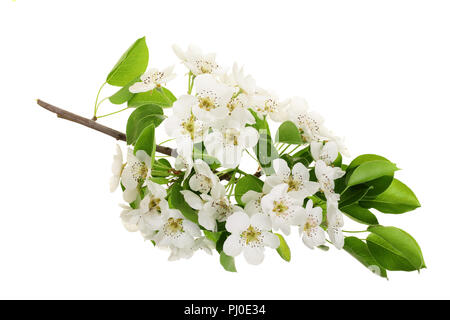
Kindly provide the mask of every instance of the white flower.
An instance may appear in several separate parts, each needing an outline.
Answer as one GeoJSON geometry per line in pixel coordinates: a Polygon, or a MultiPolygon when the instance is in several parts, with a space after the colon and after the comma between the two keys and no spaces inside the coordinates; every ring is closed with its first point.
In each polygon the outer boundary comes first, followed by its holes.
{"type": "Polygon", "coordinates": [[[158,230],[162,225],[164,218],[164,214],[169,208],[167,200],[165,199],[167,195],[166,189],[160,185],[150,181],[147,184],[149,192],[143,199],[140,204],[140,217],[139,223],[142,223],[148,226],[150,230],[158,230]]]}
{"type": "Polygon", "coordinates": [[[266,178],[263,191],[268,194],[273,187],[283,183],[288,185],[287,191],[290,196],[302,201],[307,197],[315,194],[319,189],[319,184],[316,182],[309,181],[310,176],[307,168],[300,162],[295,164],[291,171],[286,161],[282,158],[273,160],[273,166],[276,174],[266,178]]]}
{"type": "Polygon", "coordinates": [[[271,218],[273,230],[281,229],[284,234],[290,235],[290,225],[299,225],[304,221],[301,212],[302,201],[289,196],[287,192],[288,188],[288,184],[280,184],[272,189],[269,194],[265,195],[261,200],[262,211],[271,218]]]}
{"type": "Polygon", "coordinates": [[[257,144],[259,136],[257,130],[252,127],[242,127],[237,126],[233,127],[229,127],[217,129],[214,129],[213,132],[208,134],[204,140],[204,144],[208,154],[218,159],[224,168],[235,168],[240,164],[242,153],[245,149],[253,147],[257,144]]]}
{"type": "Polygon", "coordinates": [[[208,54],[203,54],[201,50],[197,46],[191,45],[189,46],[187,51],[183,52],[177,45],[173,45],[173,49],[178,58],[183,61],[185,65],[193,74],[197,76],[203,74],[213,74],[219,72],[219,67],[215,61],[216,56],[212,53],[208,54]]]}
{"type": "Polygon", "coordinates": [[[313,204],[312,200],[309,200],[306,206],[306,210],[302,208],[306,219],[299,227],[299,233],[303,241],[306,246],[312,249],[317,246],[322,245],[326,242],[324,230],[319,226],[322,222],[322,208],[318,207],[313,208],[313,204]]]}
{"type": "Polygon", "coordinates": [[[226,117],[228,113],[227,105],[231,99],[234,93],[234,88],[231,87],[219,82],[212,76],[208,74],[198,76],[195,80],[196,96],[197,102],[192,109],[192,113],[200,120],[209,123],[226,117]]]}
{"type": "Polygon", "coordinates": [[[338,249],[342,249],[344,245],[344,237],[342,232],[342,228],[344,225],[344,221],[342,212],[338,208],[338,203],[332,203],[327,205],[327,215],[328,227],[327,232],[329,236],[330,240],[335,246],[338,249]]]}
{"type": "Polygon", "coordinates": [[[141,184],[144,184],[147,179],[151,174],[151,158],[146,152],[142,150],[138,150],[135,156],[130,148],[128,152],[126,165],[122,173],[122,183],[125,188],[123,195],[124,200],[129,203],[130,203],[137,199],[138,191],[137,187],[141,184]]]}
{"type": "Polygon", "coordinates": [[[244,212],[236,212],[227,219],[225,228],[232,234],[224,241],[223,249],[226,254],[233,257],[238,256],[243,250],[244,256],[248,263],[256,265],[261,263],[264,258],[264,247],[268,246],[274,249],[278,248],[280,244],[279,238],[269,231],[271,228],[270,219],[266,215],[256,214],[250,217],[244,212]]]}
{"type": "Polygon", "coordinates": [[[252,109],[256,112],[261,119],[266,116],[269,116],[273,121],[278,122],[283,122],[289,120],[290,116],[287,110],[289,104],[289,100],[284,101],[280,102],[276,94],[268,92],[259,88],[255,95],[251,96],[250,104],[252,109]]]}
{"type": "Polygon", "coordinates": [[[171,66],[161,71],[157,69],[153,68],[143,74],[140,78],[141,82],[137,82],[130,86],[129,91],[132,93],[137,93],[151,91],[156,87],[160,87],[162,85],[175,78],[176,75],[173,72],[174,66],[171,66]]]}
{"type": "Polygon", "coordinates": [[[308,104],[303,98],[295,97],[291,99],[291,101],[288,110],[289,115],[292,120],[297,126],[301,130],[303,139],[307,142],[315,141],[319,141],[325,137],[326,137],[326,132],[328,132],[323,125],[324,119],[318,114],[314,112],[308,112],[308,104]]]}
{"type": "Polygon", "coordinates": [[[116,190],[120,182],[120,180],[124,166],[123,163],[123,156],[122,151],[119,145],[116,145],[116,153],[113,158],[112,170],[112,174],[113,174],[110,180],[110,191],[113,192],[116,190]]]}
{"type": "Polygon", "coordinates": [[[196,143],[203,141],[205,135],[209,127],[203,122],[197,119],[192,112],[192,108],[198,103],[198,99],[190,95],[182,95],[173,105],[173,115],[166,119],[164,122],[165,129],[167,134],[172,137],[176,137],[176,141],[178,154],[181,154],[188,158],[192,156],[193,146],[196,143]]]}
{"type": "Polygon", "coordinates": [[[127,231],[131,232],[135,232],[139,230],[139,226],[136,222],[135,217],[139,215],[140,211],[139,209],[134,209],[128,206],[124,205],[120,205],[123,209],[120,215],[121,220],[123,224],[127,231]]]}
{"type": "Polygon", "coordinates": [[[310,149],[311,153],[312,156],[315,161],[321,160],[325,162],[325,164],[330,165],[335,161],[338,155],[338,149],[337,144],[333,141],[326,142],[325,145],[321,140],[320,142],[314,141],[312,141],[310,145],[310,149]]]}
{"type": "Polygon", "coordinates": [[[320,190],[324,193],[326,198],[328,202],[337,202],[340,198],[339,194],[335,193],[334,190],[335,185],[334,180],[335,180],[345,175],[345,171],[338,167],[334,167],[327,166],[323,160],[317,160],[315,166],[315,173],[318,180],[320,186],[320,190]]]}
{"type": "Polygon", "coordinates": [[[232,72],[229,74],[225,73],[221,75],[220,80],[229,85],[239,88],[239,92],[240,92],[248,96],[255,94],[256,90],[256,83],[254,78],[250,75],[245,75],[243,67],[239,68],[236,62],[233,65],[232,72]]]}
{"type": "Polygon", "coordinates": [[[169,257],[169,261],[175,261],[181,259],[188,259],[192,257],[194,253],[198,250],[204,250],[207,254],[212,255],[212,250],[215,249],[215,243],[205,237],[195,238],[193,246],[185,248],[178,248],[174,246],[170,246],[171,253],[169,257]]]}
{"type": "Polygon", "coordinates": [[[158,232],[154,237],[156,244],[161,247],[165,247],[188,248],[193,246],[195,242],[193,238],[201,236],[200,227],[199,229],[198,225],[184,218],[180,211],[172,209],[167,210],[167,215],[165,215],[163,223],[161,228],[158,232]]]}
{"type": "MultiPolygon", "coordinates": [[[[242,93],[240,94],[233,96],[227,105],[228,113],[228,118],[224,119],[230,120],[237,123],[241,126],[245,126],[247,124],[255,124],[255,119],[249,110],[249,97],[242,93]]],[[[218,125],[213,124],[214,127],[218,125]]]]}
{"type": "Polygon", "coordinates": [[[264,212],[261,205],[261,200],[265,193],[260,193],[252,190],[248,190],[243,196],[242,194],[241,201],[245,204],[244,211],[246,212],[251,216],[255,214],[264,214],[264,212]]]}
{"type": "Polygon", "coordinates": [[[175,161],[174,168],[177,170],[185,170],[183,179],[182,184],[188,178],[192,170],[193,166],[193,162],[192,157],[186,157],[182,154],[179,154],[176,159],[175,161]]]}
{"type": "Polygon", "coordinates": [[[198,220],[199,224],[208,230],[215,231],[217,227],[216,221],[223,222],[234,212],[243,210],[240,207],[233,205],[226,196],[225,188],[222,184],[218,183],[211,189],[211,195],[201,194],[201,198],[191,191],[187,190],[181,191],[185,200],[193,209],[198,210],[198,220]]]}
{"type": "Polygon", "coordinates": [[[207,163],[202,160],[198,159],[194,163],[194,168],[196,173],[191,177],[189,181],[189,185],[192,190],[197,191],[201,193],[207,193],[219,182],[219,178],[214,174],[207,163]]]}

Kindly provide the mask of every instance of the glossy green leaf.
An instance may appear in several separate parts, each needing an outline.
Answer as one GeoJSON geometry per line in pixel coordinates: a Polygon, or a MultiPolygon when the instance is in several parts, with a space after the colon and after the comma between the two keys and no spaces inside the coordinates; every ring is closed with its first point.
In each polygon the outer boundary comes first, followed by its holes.
{"type": "Polygon", "coordinates": [[[258,192],[262,192],[263,185],[263,181],[252,175],[247,175],[243,177],[237,180],[237,181],[234,192],[235,194],[235,198],[238,204],[243,205],[245,205],[244,204],[241,199],[244,194],[250,190],[252,190],[258,192]]]}
{"type": "Polygon", "coordinates": [[[207,238],[216,244],[220,238],[222,232],[214,232],[207,230],[203,230],[203,234],[204,233],[206,238],[207,238]]]}
{"type": "Polygon", "coordinates": [[[408,212],[420,207],[420,203],[414,193],[404,184],[395,178],[388,189],[373,199],[360,201],[360,206],[367,208],[374,208],[381,212],[385,213],[398,214],[408,212]]]}
{"type": "Polygon", "coordinates": [[[119,105],[124,103],[130,100],[135,94],[130,92],[129,90],[130,86],[134,84],[135,82],[139,81],[139,77],[137,77],[130,82],[125,86],[118,90],[116,93],[109,97],[109,101],[114,104],[118,104],[119,105]]]}
{"type": "Polygon", "coordinates": [[[282,143],[295,144],[299,145],[304,143],[299,130],[295,124],[293,122],[289,121],[284,121],[279,127],[276,134],[275,141],[278,142],[282,143]]]}
{"type": "Polygon", "coordinates": [[[274,174],[275,172],[273,168],[273,161],[279,157],[278,152],[274,146],[271,137],[265,133],[260,132],[260,136],[257,144],[254,148],[255,153],[257,157],[259,163],[265,174],[268,175],[274,174]]]}
{"type": "Polygon", "coordinates": [[[145,72],[147,68],[149,56],[148,49],[145,41],[145,37],[144,37],[137,40],[122,56],[109,74],[106,81],[108,84],[116,86],[124,86],[128,85],[131,81],[145,72]]]}
{"type": "Polygon", "coordinates": [[[172,185],[169,192],[168,199],[169,207],[172,209],[178,209],[186,218],[195,223],[198,223],[198,217],[196,211],[188,205],[180,191],[184,190],[181,188],[181,179],[172,185]]]}
{"type": "Polygon", "coordinates": [[[144,151],[151,157],[153,163],[153,161],[156,147],[155,132],[155,128],[153,124],[150,124],[150,125],[143,129],[140,134],[136,141],[134,149],[134,153],[135,153],[139,150],[143,150],[144,151]]]}
{"type": "Polygon", "coordinates": [[[347,189],[340,195],[339,206],[340,209],[358,202],[359,201],[365,196],[372,187],[370,187],[363,185],[357,185],[347,189]]]}
{"type": "Polygon", "coordinates": [[[354,237],[346,237],[345,239],[344,250],[346,251],[366,267],[371,271],[376,274],[383,278],[387,278],[387,274],[386,269],[381,266],[374,258],[371,254],[368,248],[367,244],[358,238],[354,237]]]}
{"type": "Polygon", "coordinates": [[[222,251],[220,254],[220,262],[223,267],[226,271],[233,272],[237,272],[235,265],[235,262],[233,257],[227,255],[222,251]]]}
{"type": "Polygon", "coordinates": [[[344,214],[353,220],[359,223],[369,225],[375,225],[379,224],[379,223],[375,215],[369,210],[365,208],[360,207],[358,204],[351,204],[353,205],[346,206],[340,209],[344,214]]]}
{"type": "Polygon", "coordinates": [[[163,108],[171,107],[176,100],[176,98],[168,89],[164,88],[157,88],[150,91],[135,94],[128,102],[128,107],[137,107],[148,104],[152,104],[157,105],[163,108]]]}
{"type": "Polygon", "coordinates": [[[277,249],[277,251],[281,258],[289,262],[291,259],[291,252],[289,247],[283,236],[277,233],[274,234],[277,235],[280,241],[280,245],[277,249]]]}
{"type": "Polygon", "coordinates": [[[395,171],[399,170],[394,163],[382,160],[375,160],[363,163],[354,169],[349,178],[346,185],[351,186],[368,182],[384,176],[393,176],[395,171]]]}
{"type": "Polygon", "coordinates": [[[164,120],[164,116],[162,108],[156,105],[143,105],[132,112],[129,117],[127,123],[126,133],[127,139],[127,144],[134,144],[139,136],[143,129],[150,124],[153,124],[155,128],[164,120]]]}
{"type": "Polygon", "coordinates": [[[367,239],[367,244],[372,255],[385,269],[394,271],[398,270],[407,271],[419,270],[426,267],[420,247],[413,237],[406,232],[396,227],[374,226],[367,228],[371,233],[367,239]]]}
{"type": "Polygon", "coordinates": [[[365,154],[357,157],[353,160],[347,168],[347,171],[351,170],[355,168],[363,163],[377,160],[390,162],[389,160],[381,156],[373,154],[365,154]]]}
{"type": "Polygon", "coordinates": [[[158,184],[164,185],[169,183],[170,181],[171,180],[161,177],[150,177],[149,179],[154,182],[158,184]]]}

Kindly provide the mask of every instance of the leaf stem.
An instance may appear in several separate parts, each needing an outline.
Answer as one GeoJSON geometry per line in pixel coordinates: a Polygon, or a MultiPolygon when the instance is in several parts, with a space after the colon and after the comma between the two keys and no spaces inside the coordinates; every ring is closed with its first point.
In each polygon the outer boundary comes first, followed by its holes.
{"type": "MultiPolygon", "coordinates": [[[[96,119],[96,115],[98,110],[99,103],[98,102],[99,97],[102,90],[106,84],[107,82],[105,81],[100,87],[96,97],[94,109],[94,114],[93,119],[96,119]]],[[[102,99],[101,103],[103,101],[102,99]]]]}
{"type": "Polygon", "coordinates": [[[115,114],[119,113],[126,110],[130,108],[131,107],[127,107],[125,108],[120,110],[104,115],[99,116],[96,118],[101,118],[109,116],[115,114]]]}
{"type": "Polygon", "coordinates": [[[349,233],[365,233],[369,232],[368,230],[356,231],[350,231],[342,230],[342,232],[349,233]]]}

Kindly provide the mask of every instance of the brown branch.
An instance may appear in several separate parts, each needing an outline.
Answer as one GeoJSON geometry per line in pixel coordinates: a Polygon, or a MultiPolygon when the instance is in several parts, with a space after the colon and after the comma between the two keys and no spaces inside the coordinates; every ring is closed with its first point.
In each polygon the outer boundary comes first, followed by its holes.
{"type": "MultiPolygon", "coordinates": [[[[126,141],[126,134],[98,123],[98,122],[78,115],[57,107],[38,99],[37,102],[38,105],[47,110],[56,114],[58,118],[59,118],[74,122],[103,133],[112,137],[117,140],[126,141]]],[[[169,147],[159,146],[161,145],[156,145],[156,152],[170,156],[177,157],[177,151],[169,147]]],[[[227,173],[221,176],[219,180],[231,180],[231,175],[227,173]]],[[[253,176],[260,177],[262,173],[261,171],[257,171],[253,176]]]]}
{"type": "MultiPolygon", "coordinates": [[[[95,130],[101,132],[114,138],[117,140],[126,141],[126,135],[121,132],[103,125],[95,121],[78,115],[57,107],[38,99],[37,102],[38,105],[47,110],[56,114],[58,118],[60,118],[77,123],[95,130]]],[[[162,154],[177,157],[177,152],[173,148],[156,145],[156,151],[162,154]]]]}

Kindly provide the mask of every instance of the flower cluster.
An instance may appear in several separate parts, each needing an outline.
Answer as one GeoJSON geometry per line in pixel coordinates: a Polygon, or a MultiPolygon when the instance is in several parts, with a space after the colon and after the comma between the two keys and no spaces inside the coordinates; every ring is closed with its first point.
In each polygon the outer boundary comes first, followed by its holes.
{"type": "MultiPolygon", "coordinates": [[[[227,270],[234,271],[234,258],[242,253],[247,262],[256,265],[263,261],[266,248],[275,249],[285,261],[290,259],[290,251],[284,236],[290,235],[293,228],[306,247],[328,250],[328,243],[339,249],[344,248],[372,270],[379,270],[384,277],[386,268],[383,259],[374,259],[380,250],[372,252],[370,236],[366,239],[343,236],[344,214],[356,221],[368,225],[373,235],[372,242],[390,241],[385,230],[379,231],[378,221],[368,208],[375,208],[382,212],[402,213],[420,206],[412,191],[392,177],[398,168],[383,156],[365,155],[356,158],[348,165],[343,164],[343,157],[348,157],[348,152],[341,139],[328,130],[322,117],[310,109],[304,98],[294,97],[282,100],[272,91],[258,87],[254,78],[235,63],[231,69],[222,68],[217,62],[215,54],[205,54],[195,46],[189,46],[186,51],[174,45],[173,50],[187,70],[187,92],[177,98],[164,86],[175,77],[173,66],[160,71],[152,68],[132,81],[125,89],[129,90],[129,106],[138,107],[129,117],[127,128],[127,159],[124,163],[121,147],[117,147],[112,168],[111,192],[121,186],[124,202],[121,218],[126,230],[139,233],[157,247],[170,250],[169,260],[192,257],[197,250],[202,249],[211,255],[215,248],[220,254],[221,262],[227,270]],[[157,155],[155,128],[161,125],[174,145],[172,162],[157,155]],[[256,172],[247,173],[241,168],[253,160],[258,168],[256,172]],[[389,193],[392,188],[402,188],[403,199],[389,193]],[[137,97],[142,103],[136,105],[130,104],[137,97]],[[275,124],[278,128],[276,135],[270,134],[275,124]]],[[[424,266],[413,265],[416,270],[424,266]]]]}

